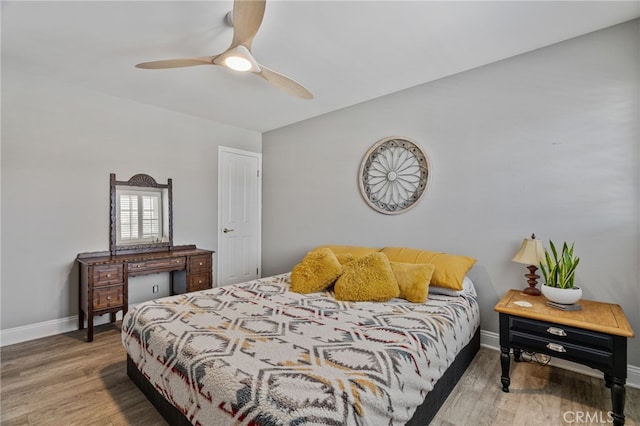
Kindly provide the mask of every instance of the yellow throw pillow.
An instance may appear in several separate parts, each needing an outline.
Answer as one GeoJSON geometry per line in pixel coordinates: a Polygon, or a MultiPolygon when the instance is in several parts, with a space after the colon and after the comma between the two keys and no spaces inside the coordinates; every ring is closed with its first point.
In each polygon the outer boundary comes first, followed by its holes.
{"type": "Polygon", "coordinates": [[[340,254],[336,254],[336,256],[340,264],[343,265],[354,260],[354,256],[350,253],[344,253],[340,254]]]}
{"type": "Polygon", "coordinates": [[[320,248],[312,251],[308,253],[303,260],[294,267],[291,273],[291,290],[295,292],[304,294],[318,292],[330,287],[342,272],[342,267],[333,251],[328,248],[320,248]]]}
{"type": "Polygon", "coordinates": [[[384,254],[376,252],[344,265],[342,274],[335,283],[335,295],[337,300],[354,301],[386,301],[399,295],[399,288],[388,259],[384,254]]]}
{"type": "Polygon", "coordinates": [[[465,256],[451,255],[449,254],[403,247],[386,247],[380,251],[386,254],[390,261],[408,263],[414,263],[433,264],[435,268],[431,281],[431,285],[458,290],[462,290],[462,283],[464,278],[467,273],[475,263],[476,259],[465,256]]]}
{"type": "Polygon", "coordinates": [[[361,246],[335,245],[324,245],[317,248],[322,248],[327,247],[331,249],[336,255],[342,254],[349,253],[356,259],[363,257],[372,253],[379,252],[381,249],[361,246]]]}
{"type": "Polygon", "coordinates": [[[397,281],[400,293],[399,297],[414,303],[424,303],[426,300],[429,286],[435,267],[431,264],[418,264],[394,262],[390,262],[392,270],[397,281]]]}

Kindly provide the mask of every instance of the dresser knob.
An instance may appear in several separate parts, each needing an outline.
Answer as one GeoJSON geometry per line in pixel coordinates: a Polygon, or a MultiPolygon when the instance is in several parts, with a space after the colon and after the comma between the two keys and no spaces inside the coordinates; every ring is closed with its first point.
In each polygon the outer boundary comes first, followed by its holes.
{"type": "Polygon", "coordinates": [[[106,300],[107,298],[107,300],[111,300],[111,296],[107,296],[106,300]]]}
{"type": "Polygon", "coordinates": [[[549,349],[556,352],[566,352],[566,350],[562,345],[554,343],[549,343],[545,346],[549,349]]]}
{"type": "Polygon", "coordinates": [[[551,334],[564,337],[567,336],[566,332],[562,329],[554,327],[549,327],[546,331],[551,334]]]}
{"type": "Polygon", "coordinates": [[[111,276],[111,274],[107,274],[107,278],[110,278],[111,276]]]}
{"type": "Polygon", "coordinates": [[[199,280],[198,283],[201,284],[202,284],[202,280],[199,280]]]}
{"type": "Polygon", "coordinates": [[[203,264],[203,262],[200,262],[199,265],[202,266],[203,264]]]}

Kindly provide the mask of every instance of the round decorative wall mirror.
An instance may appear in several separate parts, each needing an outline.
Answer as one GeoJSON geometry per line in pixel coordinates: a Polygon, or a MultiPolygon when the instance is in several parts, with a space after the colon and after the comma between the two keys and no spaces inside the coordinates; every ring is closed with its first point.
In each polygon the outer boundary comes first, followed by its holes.
{"type": "Polygon", "coordinates": [[[399,214],[413,207],[425,192],[428,186],[430,174],[430,166],[428,158],[421,148],[412,140],[402,137],[389,137],[379,141],[372,146],[366,154],[361,164],[359,174],[359,182],[362,195],[369,206],[380,213],[389,214],[399,214]]]}

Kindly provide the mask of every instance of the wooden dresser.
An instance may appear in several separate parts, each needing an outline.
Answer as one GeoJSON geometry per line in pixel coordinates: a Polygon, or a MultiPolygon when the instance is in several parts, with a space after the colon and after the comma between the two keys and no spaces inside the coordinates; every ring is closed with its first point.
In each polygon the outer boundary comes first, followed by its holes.
{"type": "Polygon", "coordinates": [[[201,249],[189,244],[189,246],[174,246],[169,250],[111,255],[107,252],[77,254],[77,261],[80,267],[79,294],[79,329],[84,329],[85,316],[87,320],[87,342],[93,341],[93,316],[109,313],[111,322],[115,321],[116,312],[123,311],[123,315],[128,311],[128,277],[167,272],[171,272],[171,293],[191,292],[211,288],[213,283],[212,258],[213,251],[201,249]],[[185,282],[181,289],[177,289],[177,281],[185,282]]]}

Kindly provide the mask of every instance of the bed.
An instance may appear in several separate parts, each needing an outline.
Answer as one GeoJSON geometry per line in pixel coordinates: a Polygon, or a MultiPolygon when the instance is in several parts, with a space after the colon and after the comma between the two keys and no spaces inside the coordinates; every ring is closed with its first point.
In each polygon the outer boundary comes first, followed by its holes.
{"type": "Polygon", "coordinates": [[[475,290],[471,285],[451,296],[430,293],[426,303],[413,303],[397,298],[384,302],[347,302],[336,300],[333,288],[310,294],[290,292],[291,274],[287,273],[238,284],[144,302],[131,309],[123,319],[122,340],[127,353],[127,373],[171,425],[278,425],[283,424],[348,425],[425,425],[430,422],[479,349],[479,313],[475,290]]]}

